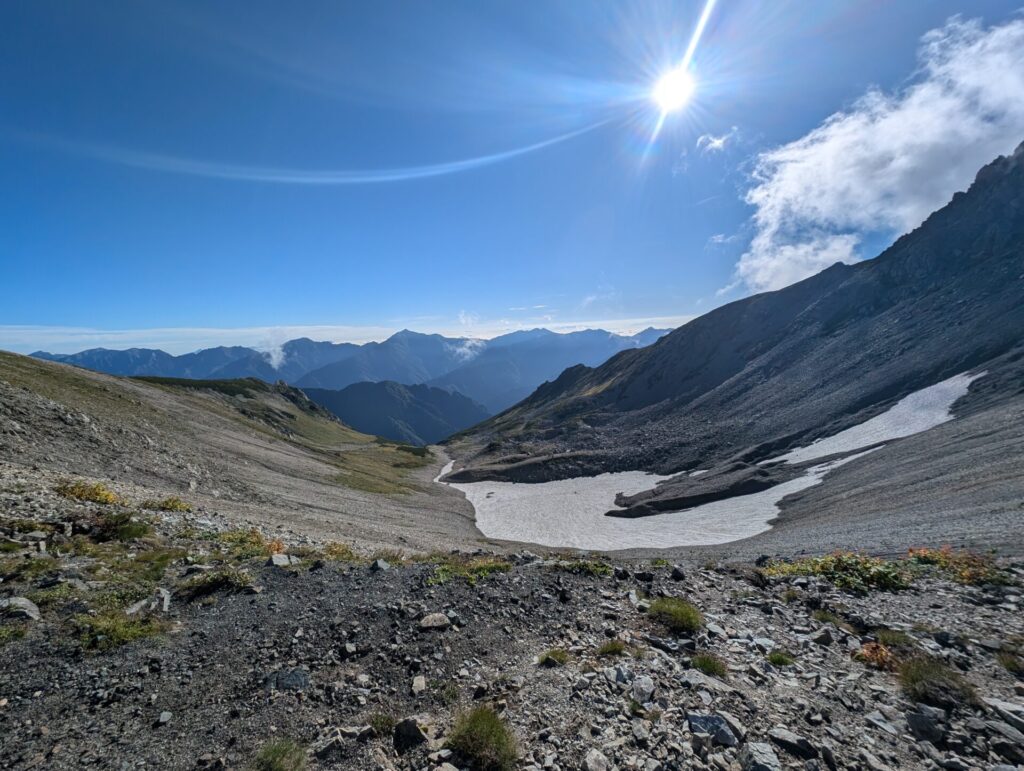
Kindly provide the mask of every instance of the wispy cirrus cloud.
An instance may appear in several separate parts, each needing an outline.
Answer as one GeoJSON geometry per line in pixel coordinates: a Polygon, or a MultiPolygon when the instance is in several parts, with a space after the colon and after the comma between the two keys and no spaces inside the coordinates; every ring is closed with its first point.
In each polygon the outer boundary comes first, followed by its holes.
{"type": "Polygon", "coordinates": [[[696,141],[696,148],[703,153],[720,152],[726,149],[727,145],[731,145],[738,132],[738,127],[734,126],[729,131],[721,135],[715,135],[708,133],[700,135],[696,141]]]}
{"type": "Polygon", "coordinates": [[[448,162],[407,167],[376,169],[301,169],[234,164],[171,155],[127,148],[73,141],[57,137],[20,134],[12,135],[23,141],[62,152],[99,161],[142,170],[230,181],[299,185],[328,186],[376,184],[416,180],[466,172],[507,161],[568,141],[606,125],[610,120],[602,120],[572,131],[510,150],[448,162]]]}
{"type": "Polygon", "coordinates": [[[736,267],[736,283],[755,291],[775,289],[808,276],[836,262],[853,262],[864,256],[858,250],[869,233],[891,238],[916,226],[957,191],[967,188],[979,168],[999,155],[1011,152],[1024,137],[1024,19],[1018,18],[998,26],[985,27],[980,21],[954,17],[942,27],[929,32],[921,39],[918,70],[903,87],[892,92],[872,88],[847,109],[834,114],[801,138],[759,154],[746,200],[754,208],[753,223],[755,235],[736,267]]]}

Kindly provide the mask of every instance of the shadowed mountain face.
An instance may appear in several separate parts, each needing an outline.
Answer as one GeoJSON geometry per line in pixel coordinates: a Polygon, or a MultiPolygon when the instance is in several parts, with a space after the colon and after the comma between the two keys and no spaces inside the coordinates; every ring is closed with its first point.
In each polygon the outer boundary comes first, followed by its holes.
{"type": "Polygon", "coordinates": [[[399,383],[412,384],[423,383],[450,371],[471,358],[487,344],[483,341],[466,338],[448,338],[435,334],[424,334],[403,330],[382,342],[364,344],[356,354],[344,360],[308,373],[296,382],[301,387],[324,388],[338,390],[357,382],[391,380],[399,383]]]}
{"type": "Polygon", "coordinates": [[[527,396],[541,383],[555,379],[565,368],[578,364],[596,366],[618,352],[647,345],[665,334],[664,330],[647,329],[634,336],[620,336],[600,330],[588,330],[560,335],[541,329],[509,334],[495,339],[476,357],[453,371],[433,380],[429,384],[471,395],[494,413],[504,410],[527,396]]]}
{"type": "Polygon", "coordinates": [[[309,398],[321,405],[356,430],[411,444],[422,445],[433,444],[456,432],[486,419],[490,414],[483,406],[460,394],[424,385],[402,385],[391,381],[357,383],[339,391],[304,388],[309,398]]]}
{"type": "Polygon", "coordinates": [[[1024,147],[982,169],[973,185],[875,259],[850,266],[838,264],[786,289],[750,297],[717,309],[677,329],[648,348],[622,352],[597,368],[573,366],[510,410],[452,440],[452,451],[468,466],[456,479],[492,478],[538,481],[613,470],[642,469],[667,473],[711,466],[719,461],[759,461],[867,419],[909,393],[970,369],[989,369],[957,409],[967,409],[985,393],[986,406],[1019,392],[1004,370],[1017,366],[1014,352],[1024,338],[1024,147]],[[1003,383],[995,391],[985,383],[1003,383]]]}

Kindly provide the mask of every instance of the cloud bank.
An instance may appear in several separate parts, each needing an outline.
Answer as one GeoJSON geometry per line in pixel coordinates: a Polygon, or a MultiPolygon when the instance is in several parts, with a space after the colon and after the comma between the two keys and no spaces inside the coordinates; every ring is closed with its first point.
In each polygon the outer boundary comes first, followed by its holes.
{"type": "Polygon", "coordinates": [[[756,209],[753,216],[754,238],[736,266],[736,282],[754,291],[772,290],[805,278],[836,262],[854,262],[864,256],[858,252],[865,236],[878,233],[890,239],[919,225],[932,212],[970,184],[979,168],[998,156],[1012,151],[1024,138],[1024,19],[990,27],[954,16],[944,27],[929,32],[921,39],[918,70],[902,88],[890,93],[872,88],[847,110],[835,113],[803,137],[758,155],[746,201],[756,209]]]}
{"type": "MultiPolygon", "coordinates": [[[[570,332],[598,328],[622,334],[633,334],[647,327],[675,328],[693,319],[691,315],[608,319],[588,319],[538,322],[534,320],[520,321],[503,319],[479,322],[470,327],[444,323],[423,324],[408,320],[397,320],[391,326],[329,325],[299,325],[233,328],[187,327],[124,329],[108,329],[31,325],[0,325],[0,349],[23,353],[45,350],[54,353],[71,353],[98,347],[121,349],[136,347],[161,349],[172,354],[181,354],[219,345],[244,345],[264,351],[271,362],[280,352],[280,345],[287,340],[304,337],[322,341],[363,343],[383,340],[405,327],[457,338],[464,337],[486,339],[513,331],[541,326],[556,332],[570,332]]],[[[474,355],[473,345],[480,343],[475,339],[464,351],[469,356],[474,355]]]]}

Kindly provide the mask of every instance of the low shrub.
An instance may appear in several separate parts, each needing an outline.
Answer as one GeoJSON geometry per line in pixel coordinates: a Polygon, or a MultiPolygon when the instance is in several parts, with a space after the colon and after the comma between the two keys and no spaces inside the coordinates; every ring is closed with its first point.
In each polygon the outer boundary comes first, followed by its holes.
{"type": "Polygon", "coordinates": [[[114,504],[120,502],[117,494],[101,483],[90,483],[80,480],[73,481],[69,480],[59,483],[55,489],[58,494],[70,499],[101,504],[114,504]]]}
{"type": "Polygon", "coordinates": [[[153,530],[151,525],[127,512],[105,512],[97,517],[91,534],[93,539],[98,542],[117,541],[125,542],[145,537],[152,534],[153,530]]]}
{"type": "Polygon", "coordinates": [[[254,771],[304,771],[307,766],[305,748],[294,740],[285,738],[273,741],[263,746],[254,758],[253,765],[254,771]]]}
{"type": "Polygon", "coordinates": [[[454,578],[460,578],[466,580],[471,586],[475,586],[478,581],[496,573],[508,572],[512,567],[511,563],[507,561],[489,557],[461,558],[455,555],[447,555],[441,559],[435,568],[433,576],[427,582],[431,585],[443,584],[454,578]]]}
{"type": "Polygon", "coordinates": [[[665,625],[672,632],[676,634],[692,634],[704,626],[704,620],[702,614],[694,605],[678,598],[670,597],[656,599],[651,605],[649,612],[652,617],[665,625]]]}
{"type": "Polygon", "coordinates": [[[868,642],[861,646],[859,650],[854,653],[854,659],[861,662],[870,667],[881,670],[888,670],[893,669],[896,665],[896,658],[889,647],[879,642],[868,642]]]}
{"type": "Polygon", "coordinates": [[[839,588],[857,592],[866,592],[872,589],[889,590],[893,591],[908,588],[911,578],[905,566],[901,563],[850,552],[836,552],[827,556],[802,558],[797,560],[772,562],[763,569],[767,576],[783,576],[802,575],[822,577],[839,588]]]}
{"type": "Polygon", "coordinates": [[[950,578],[960,583],[972,585],[990,583],[1002,584],[1008,582],[1008,577],[995,563],[994,557],[974,553],[966,550],[954,551],[949,545],[938,549],[921,548],[908,550],[907,561],[916,565],[934,566],[950,578]]]}
{"type": "Polygon", "coordinates": [[[194,510],[191,504],[176,496],[170,496],[160,500],[147,500],[142,503],[142,508],[168,512],[190,512],[194,510]]]}
{"type": "Polygon", "coordinates": [[[379,738],[386,738],[391,737],[393,733],[398,721],[393,715],[381,712],[377,712],[370,715],[368,722],[375,734],[379,738]]]}
{"type": "Polygon", "coordinates": [[[721,678],[725,678],[728,672],[727,664],[718,657],[712,654],[706,653],[694,655],[691,661],[691,665],[699,671],[707,675],[721,678]]]}
{"type": "Polygon", "coordinates": [[[270,544],[258,529],[253,528],[246,530],[229,530],[218,533],[215,537],[223,546],[230,557],[237,560],[244,560],[270,556],[271,552],[270,544]]]}
{"type": "Polygon", "coordinates": [[[350,562],[354,563],[364,561],[352,548],[350,545],[340,542],[329,542],[322,550],[323,558],[328,560],[342,562],[350,562]]]}
{"type": "Polygon", "coordinates": [[[517,767],[520,751],[515,737],[505,722],[490,707],[482,706],[461,715],[450,733],[446,746],[451,750],[474,771],[512,771],[517,767]]]}

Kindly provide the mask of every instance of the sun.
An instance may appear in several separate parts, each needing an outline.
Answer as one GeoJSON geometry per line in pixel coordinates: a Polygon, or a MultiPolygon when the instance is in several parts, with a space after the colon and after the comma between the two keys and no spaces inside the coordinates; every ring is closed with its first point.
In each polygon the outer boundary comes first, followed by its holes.
{"type": "Polygon", "coordinates": [[[678,67],[664,74],[654,86],[651,96],[663,114],[677,111],[685,107],[692,97],[696,87],[695,79],[686,68],[678,67]]]}

